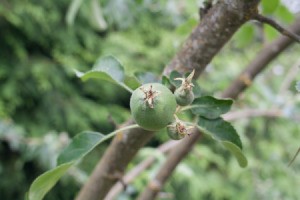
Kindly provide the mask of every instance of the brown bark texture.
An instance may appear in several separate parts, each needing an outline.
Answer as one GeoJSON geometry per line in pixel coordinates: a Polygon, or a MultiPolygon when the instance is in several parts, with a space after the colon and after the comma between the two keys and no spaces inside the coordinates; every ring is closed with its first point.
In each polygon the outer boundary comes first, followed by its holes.
{"type": "MultiPolygon", "coordinates": [[[[267,67],[267,65],[289,46],[295,41],[289,37],[281,36],[273,42],[264,47],[257,55],[254,60],[253,60],[230,86],[227,90],[225,90],[221,96],[224,98],[231,98],[236,99],[241,92],[252,84],[246,84],[251,83],[256,76],[258,74],[267,67]],[[247,78],[245,81],[245,77],[247,78]]],[[[150,181],[150,182],[146,188],[141,194],[138,199],[141,200],[150,200],[155,199],[160,190],[177,166],[181,161],[189,152],[197,141],[192,141],[189,143],[185,141],[181,143],[171,151],[165,162],[158,171],[158,172],[154,179],[150,181]]],[[[300,21],[298,18],[290,28],[290,30],[297,34],[300,34],[300,21]]],[[[193,140],[197,140],[201,137],[194,136],[193,140]]],[[[200,135],[202,132],[196,132],[195,135],[200,135]]]]}
{"type": "MultiPolygon", "coordinates": [[[[198,77],[212,59],[237,30],[243,24],[248,20],[256,13],[256,7],[259,0],[223,0],[212,7],[187,39],[182,48],[165,69],[164,74],[168,74],[173,70],[177,70],[182,73],[196,69],[196,77],[198,77]]],[[[79,200],[96,200],[103,199],[113,185],[117,182],[119,177],[123,174],[127,165],[132,159],[141,147],[150,140],[154,133],[139,129],[134,129],[125,132],[127,133],[122,135],[124,138],[115,137],[92,173],[89,179],[79,193],[76,199],[79,200]]]]}

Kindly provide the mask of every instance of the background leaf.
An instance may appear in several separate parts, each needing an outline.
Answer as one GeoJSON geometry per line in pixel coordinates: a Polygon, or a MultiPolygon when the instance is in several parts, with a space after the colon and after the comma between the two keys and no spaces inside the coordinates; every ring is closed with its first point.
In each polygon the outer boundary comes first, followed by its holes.
{"type": "Polygon", "coordinates": [[[100,141],[104,136],[102,134],[95,132],[86,131],[76,135],[69,145],[62,151],[57,160],[57,165],[59,165],[72,161],[79,159],[83,157],[93,149],[100,141]]]}
{"type": "Polygon", "coordinates": [[[295,86],[297,91],[300,92],[300,82],[299,80],[296,84],[296,86],[295,86]]]}
{"type": "Polygon", "coordinates": [[[273,1],[267,0],[262,0],[261,2],[262,8],[262,12],[265,14],[272,14],[276,9],[280,2],[279,0],[271,0],[273,1]]]}
{"type": "Polygon", "coordinates": [[[70,162],[59,166],[51,170],[44,173],[37,178],[32,184],[29,190],[28,196],[29,200],[42,200],[45,195],[56,183],[66,172],[74,163],[75,162],[70,162]]]}
{"type": "Polygon", "coordinates": [[[215,119],[219,117],[223,114],[228,112],[232,106],[233,100],[229,99],[217,99],[211,96],[204,96],[194,100],[192,109],[191,110],[194,114],[202,116],[209,119],[215,119]]]}

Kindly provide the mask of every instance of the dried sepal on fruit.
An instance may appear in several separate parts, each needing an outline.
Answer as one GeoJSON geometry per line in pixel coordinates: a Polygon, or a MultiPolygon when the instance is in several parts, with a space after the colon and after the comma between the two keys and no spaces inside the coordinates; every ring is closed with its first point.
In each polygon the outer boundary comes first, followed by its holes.
{"type": "Polygon", "coordinates": [[[189,136],[190,134],[189,130],[193,128],[192,126],[187,126],[185,123],[178,119],[178,118],[175,114],[175,119],[176,119],[173,123],[167,126],[167,132],[169,137],[174,140],[179,140],[183,138],[187,135],[189,136]]]}
{"type": "Polygon", "coordinates": [[[165,86],[161,84],[157,83],[149,83],[141,86],[135,90],[132,94],[130,101],[130,105],[131,113],[136,123],[141,127],[146,130],[154,131],[159,130],[165,127],[174,120],[174,115],[176,108],[176,102],[174,94],[165,86]]]}
{"type": "Polygon", "coordinates": [[[192,103],[194,99],[194,95],[193,90],[194,85],[192,82],[193,77],[195,72],[195,70],[193,70],[191,74],[188,77],[184,78],[176,78],[173,80],[178,80],[182,81],[182,83],[180,87],[176,89],[174,93],[176,100],[177,104],[181,106],[185,106],[190,104],[192,103]]]}

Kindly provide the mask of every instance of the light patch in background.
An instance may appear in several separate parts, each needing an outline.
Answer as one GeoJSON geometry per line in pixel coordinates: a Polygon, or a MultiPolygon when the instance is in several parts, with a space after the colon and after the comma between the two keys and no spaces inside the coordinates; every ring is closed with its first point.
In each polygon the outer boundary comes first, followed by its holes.
{"type": "Polygon", "coordinates": [[[300,0],[281,0],[282,4],[286,6],[290,11],[290,12],[295,13],[299,13],[300,11],[300,0]]]}

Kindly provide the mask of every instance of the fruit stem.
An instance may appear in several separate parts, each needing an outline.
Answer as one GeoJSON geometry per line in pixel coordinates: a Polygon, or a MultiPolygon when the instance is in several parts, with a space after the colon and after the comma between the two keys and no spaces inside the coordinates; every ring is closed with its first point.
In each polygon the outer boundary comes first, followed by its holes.
{"type": "Polygon", "coordinates": [[[183,107],[178,111],[182,112],[190,109],[199,107],[199,105],[189,105],[184,107],[183,107]]]}
{"type": "Polygon", "coordinates": [[[128,92],[133,93],[133,90],[127,86],[127,85],[123,83],[119,83],[122,87],[128,91],[128,92]]]}
{"type": "Polygon", "coordinates": [[[128,130],[136,128],[138,128],[140,127],[136,124],[132,124],[134,125],[129,125],[116,130],[104,136],[101,141],[102,142],[109,139],[114,136],[118,133],[122,131],[128,130]]]}

